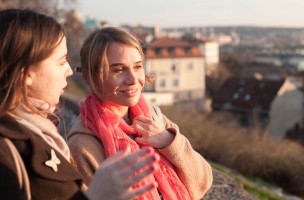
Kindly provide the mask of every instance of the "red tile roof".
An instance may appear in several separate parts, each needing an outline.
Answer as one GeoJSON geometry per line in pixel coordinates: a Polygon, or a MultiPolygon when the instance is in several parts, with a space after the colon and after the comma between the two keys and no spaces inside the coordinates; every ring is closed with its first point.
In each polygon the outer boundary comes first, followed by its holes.
{"type": "Polygon", "coordinates": [[[173,38],[164,37],[162,38],[158,38],[152,41],[149,46],[153,48],[160,48],[177,47],[188,47],[192,46],[191,43],[187,42],[188,41],[175,39],[173,38]]]}
{"type": "Polygon", "coordinates": [[[147,47],[146,56],[147,59],[154,58],[173,58],[180,57],[178,58],[185,57],[203,57],[203,55],[199,48],[198,44],[191,43],[186,40],[182,40],[164,37],[165,38],[158,38],[149,43],[147,47]]]}

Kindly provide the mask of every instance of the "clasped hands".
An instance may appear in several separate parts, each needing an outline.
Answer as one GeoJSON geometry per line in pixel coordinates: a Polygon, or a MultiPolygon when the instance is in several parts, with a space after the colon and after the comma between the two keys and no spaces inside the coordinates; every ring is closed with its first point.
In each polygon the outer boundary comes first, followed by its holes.
{"type": "Polygon", "coordinates": [[[146,117],[142,115],[139,115],[133,119],[133,123],[132,126],[140,135],[140,137],[135,137],[135,141],[140,144],[153,147],[157,149],[161,149],[166,147],[170,144],[171,144],[174,138],[174,135],[162,127],[161,127],[152,119],[146,117]]]}

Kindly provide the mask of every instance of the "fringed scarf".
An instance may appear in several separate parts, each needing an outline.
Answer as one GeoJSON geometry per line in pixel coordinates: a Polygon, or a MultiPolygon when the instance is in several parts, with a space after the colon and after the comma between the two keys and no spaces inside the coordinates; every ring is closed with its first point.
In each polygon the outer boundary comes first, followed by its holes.
{"type": "MultiPolygon", "coordinates": [[[[81,118],[85,126],[93,131],[101,141],[105,150],[105,156],[108,157],[121,150],[125,150],[127,146],[130,146],[132,152],[136,152],[140,150],[141,146],[128,136],[128,134],[138,135],[138,133],[120,117],[107,108],[106,105],[93,94],[90,94],[81,105],[80,110],[81,114],[81,118]]],[[[160,161],[158,162],[159,168],[154,174],[146,178],[134,187],[135,188],[157,181],[158,189],[162,195],[164,200],[186,200],[190,199],[188,191],[180,180],[170,162],[164,157],[160,155],[160,161]]],[[[142,95],[136,105],[129,108],[129,114],[132,121],[136,116],[141,115],[152,118],[148,104],[142,95]]],[[[153,189],[140,198],[140,200],[159,200],[160,198],[157,189],[153,189]]]]}
{"type": "MultiPolygon", "coordinates": [[[[70,162],[70,152],[68,147],[65,141],[61,135],[58,132],[57,128],[53,122],[45,116],[40,115],[32,112],[24,106],[20,106],[12,111],[12,117],[14,117],[18,123],[19,123],[25,126],[31,130],[36,134],[39,136],[51,146],[59,152],[70,162]]],[[[28,97],[29,103],[34,106],[40,109],[41,110],[49,110],[53,112],[55,108],[50,108],[49,103],[48,105],[45,101],[28,97]]]]}

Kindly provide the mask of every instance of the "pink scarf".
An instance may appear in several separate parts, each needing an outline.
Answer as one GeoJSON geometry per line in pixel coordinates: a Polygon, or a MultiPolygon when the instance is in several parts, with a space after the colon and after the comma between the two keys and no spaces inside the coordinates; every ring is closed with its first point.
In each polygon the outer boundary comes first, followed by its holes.
{"type": "MultiPolygon", "coordinates": [[[[81,113],[81,118],[85,126],[93,131],[101,141],[105,150],[106,158],[121,150],[124,150],[129,145],[132,153],[137,151],[142,147],[133,140],[126,134],[133,134],[137,135],[137,132],[122,119],[106,107],[106,105],[93,94],[90,94],[81,105],[80,111],[81,113]]],[[[162,195],[164,200],[186,200],[190,199],[189,193],[179,178],[170,162],[160,154],[160,161],[158,162],[159,168],[154,174],[146,178],[134,187],[136,188],[156,181],[158,184],[158,189],[162,195]]],[[[142,95],[139,101],[136,105],[129,108],[130,117],[132,121],[138,115],[143,115],[152,119],[148,104],[142,95]]],[[[160,198],[157,189],[153,189],[140,198],[140,200],[159,200],[160,198]]]]}

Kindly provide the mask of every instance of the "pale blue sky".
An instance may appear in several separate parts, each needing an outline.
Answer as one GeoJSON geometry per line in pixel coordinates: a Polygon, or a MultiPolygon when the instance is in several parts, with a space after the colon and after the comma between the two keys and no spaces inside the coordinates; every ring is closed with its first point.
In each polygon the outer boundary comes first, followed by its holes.
{"type": "Polygon", "coordinates": [[[149,26],[171,27],[184,26],[233,25],[244,25],[275,26],[304,27],[304,0],[78,0],[78,8],[82,13],[83,17],[92,17],[100,20],[104,20],[113,25],[130,24],[139,24],[149,26]]]}

